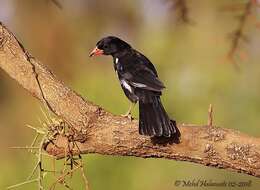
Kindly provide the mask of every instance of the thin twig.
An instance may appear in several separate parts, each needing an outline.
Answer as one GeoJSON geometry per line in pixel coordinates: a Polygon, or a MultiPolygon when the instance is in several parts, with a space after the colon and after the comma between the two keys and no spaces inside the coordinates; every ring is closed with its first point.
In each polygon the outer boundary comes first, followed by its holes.
{"type": "Polygon", "coordinates": [[[39,180],[37,179],[32,179],[34,180],[30,180],[17,184],[7,187],[7,189],[12,189],[17,188],[24,185],[37,182],[39,180]]]}
{"type": "Polygon", "coordinates": [[[61,3],[57,0],[49,0],[60,9],[64,8],[63,7],[61,3]]]}
{"type": "Polygon", "coordinates": [[[230,58],[232,64],[233,63],[236,67],[237,65],[235,64],[237,64],[234,57],[236,53],[238,48],[239,48],[239,45],[242,40],[245,41],[247,40],[247,38],[244,32],[245,28],[246,28],[246,24],[251,13],[252,7],[254,4],[254,0],[248,0],[244,7],[244,13],[239,18],[239,24],[237,28],[231,35],[232,38],[231,47],[228,53],[228,57],[230,58]]]}
{"type": "Polygon", "coordinates": [[[39,167],[38,172],[38,186],[39,190],[43,190],[44,189],[43,186],[43,171],[44,171],[42,167],[42,162],[43,164],[42,157],[42,148],[46,138],[46,136],[45,134],[40,143],[40,148],[39,148],[37,157],[38,161],[37,161],[39,166],[38,169],[39,167]]]}
{"type": "Polygon", "coordinates": [[[62,183],[66,177],[67,176],[69,175],[81,167],[82,166],[78,166],[73,169],[66,172],[65,172],[57,178],[57,179],[52,185],[50,189],[54,189],[54,187],[55,187],[57,183],[62,183]]]}
{"type": "Polygon", "coordinates": [[[43,135],[47,133],[41,129],[37,128],[27,124],[26,127],[27,127],[34,130],[38,133],[43,135]]]}
{"type": "Polygon", "coordinates": [[[50,112],[48,110],[46,111],[45,112],[41,106],[40,109],[45,118],[45,122],[46,121],[48,125],[52,125],[50,124],[52,123],[50,115],[48,115],[46,114],[50,112]]]}
{"type": "Polygon", "coordinates": [[[27,146],[29,147],[10,147],[10,149],[39,149],[39,147],[31,147],[27,146]]]}
{"type": "MultiPolygon", "coordinates": [[[[30,147],[34,147],[35,143],[36,143],[38,138],[40,135],[41,134],[37,133],[36,134],[32,142],[30,147]]],[[[31,152],[33,152],[32,149],[31,152]]]]}
{"type": "Polygon", "coordinates": [[[173,7],[176,12],[177,16],[177,19],[182,22],[185,23],[190,23],[191,19],[190,21],[189,14],[189,10],[187,5],[187,1],[185,0],[175,0],[174,3],[173,7]]]}
{"type": "Polygon", "coordinates": [[[85,186],[85,190],[89,190],[89,183],[87,178],[85,174],[84,168],[83,161],[80,155],[79,154],[80,158],[80,162],[81,168],[80,167],[81,171],[82,179],[83,179],[85,186]]]}
{"type": "Polygon", "coordinates": [[[39,162],[37,162],[31,173],[27,178],[27,180],[30,180],[32,178],[36,171],[39,166],[39,162]]]}

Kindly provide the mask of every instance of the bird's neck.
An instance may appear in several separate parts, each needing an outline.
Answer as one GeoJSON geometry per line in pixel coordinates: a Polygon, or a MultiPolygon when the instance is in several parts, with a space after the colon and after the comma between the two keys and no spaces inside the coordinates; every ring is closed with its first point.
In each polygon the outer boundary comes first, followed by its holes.
{"type": "Polygon", "coordinates": [[[127,55],[128,53],[129,55],[129,52],[131,52],[131,48],[130,51],[129,51],[129,49],[124,49],[126,50],[122,50],[113,54],[112,55],[114,59],[119,58],[119,59],[127,55]]]}

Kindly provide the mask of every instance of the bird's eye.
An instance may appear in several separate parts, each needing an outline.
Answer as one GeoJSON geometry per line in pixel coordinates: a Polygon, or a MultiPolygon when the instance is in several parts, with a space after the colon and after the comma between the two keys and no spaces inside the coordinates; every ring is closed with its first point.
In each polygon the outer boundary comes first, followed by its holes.
{"type": "Polygon", "coordinates": [[[103,48],[107,49],[108,47],[108,45],[104,45],[103,48]]]}

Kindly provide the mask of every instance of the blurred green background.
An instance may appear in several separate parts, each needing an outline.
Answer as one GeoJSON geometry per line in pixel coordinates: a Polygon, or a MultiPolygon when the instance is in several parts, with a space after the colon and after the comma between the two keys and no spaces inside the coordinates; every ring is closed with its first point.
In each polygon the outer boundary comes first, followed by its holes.
{"type": "MultiPolygon", "coordinates": [[[[0,0],[0,20],[11,29],[28,50],[51,69],[55,74],[69,86],[83,96],[113,113],[118,114],[125,112],[128,106],[128,102],[121,89],[112,66],[112,61],[111,57],[88,58],[88,54],[101,37],[109,35],[119,36],[129,42],[134,47],[144,53],[155,65],[161,79],[167,87],[162,96],[166,111],[180,123],[206,124],[207,120],[207,110],[210,103],[214,105],[214,123],[225,128],[232,128],[256,137],[260,137],[260,78],[259,27],[259,8],[253,9],[244,30],[249,38],[247,43],[241,42],[234,59],[239,66],[239,70],[226,58],[231,45],[230,33],[236,29],[239,23],[236,17],[242,14],[243,10],[236,10],[228,11],[224,8],[248,2],[244,0],[187,0],[189,23],[182,23],[179,19],[178,11],[173,7],[173,0],[126,0],[122,1],[88,0],[60,0],[62,10],[47,0],[0,0]]],[[[144,159],[128,157],[116,157],[97,155],[85,155],[84,160],[91,190],[110,190],[123,189],[127,190],[160,189],[186,189],[174,186],[175,180],[189,180],[198,179],[211,180],[216,182],[227,181],[252,181],[251,185],[248,189],[257,190],[260,186],[260,180],[250,176],[201,166],[196,164],[158,159],[144,159]]],[[[0,146],[0,189],[4,189],[8,186],[25,180],[32,169],[35,162],[34,158],[25,151],[17,150],[10,150],[9,147],[29,145],[33,138],[33,132],[24,126],[27,124],[39,126],[39,118],[43,118],[40,108],[41,104],[0,70],[0,127],[1,131],[0,146]]],[[[72,187],[83,190],[80,176],[75,175],[72,181],[72,187]]],[[[18,188],[27,190],[36,189],[36,184],[32,184],[18,188]]],[[[204,189],[228,189],[230,188],[213,187],[204,189]]],[[[187,189],[201,189],[189,186],[187,189]]],[[[66,189],[59,185],[57,189],[66,189]]],[[[136,117],[138,112],[135,110],[136,117]]]]}

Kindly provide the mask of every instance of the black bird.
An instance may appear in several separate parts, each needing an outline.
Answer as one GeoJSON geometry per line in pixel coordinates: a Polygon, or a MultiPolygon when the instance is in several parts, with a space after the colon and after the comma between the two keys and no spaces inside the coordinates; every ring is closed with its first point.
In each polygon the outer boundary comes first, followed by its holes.
{"type": "Polygon", "coordinates": [[[162,95],[162,91],[165,87],[158,77],[157,72],[153,64],[149,60],[149,59],[139,52],[131,47],[128,43],[116,37],[112,36],[110,36],[103,38],[97,42],[96,47],[90,54],[90,56],[105,55],[111,55],[113,58],[114,68],[118,75],[122,89],[127,97],[132,103],[128,111],[124,116],[131,116],[131,110],[134,105],[139,101],[139,133],[142,135],[146,135],[156,137],[168,137],[179,138],[180,134],[175,121],[170,119],[163,106],[161,102],[160,97],[162,95]]]}

